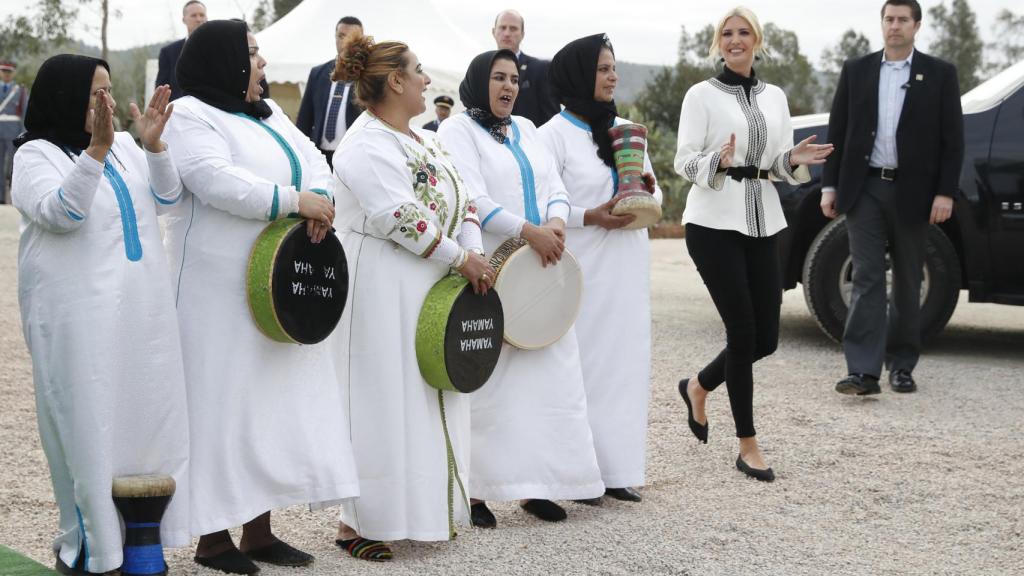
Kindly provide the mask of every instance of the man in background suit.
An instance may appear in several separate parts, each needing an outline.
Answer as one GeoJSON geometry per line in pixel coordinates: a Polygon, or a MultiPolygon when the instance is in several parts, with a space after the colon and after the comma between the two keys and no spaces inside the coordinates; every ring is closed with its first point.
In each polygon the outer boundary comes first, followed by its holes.
{"type": "MultiPolygon", "coordinates": [[[[156,88],[167,83],[171,88],[171,100],[175,99],[183,95],[182,91],[178,85],[175,73],[176,66],[183,46],[186,39],[181,39],[165,46],[160,50],[158,64],[158,71],[155,84],[156,88]]],[[[206,6],[198,0],[189,0],[184,4],[182,21],[185,25],[187,30],[186,38],[199,26],[207,21],[206,6]]]]}
{"type": "Polygon", "coordinates": [[[853,269],[853,287],[843,341],[849,375],[836,384],[837,393],[863,395],[880,393],[879,380],[883,362],[889,370],[889,382],[893,392],[914,392],[917,387],[912,375],[921,351],[920,292],[928,226],[949,220],[958,188],[964,146],[959,84],[954,65],[914,50],[914,38],[921,24],[921,8],[916,0],[889,0],[882,6],[882,28],[885,50],[845,62],[831,109],[828,138],[836,148],[824,167],[821,207],[826,218],[846,214],[853,269]],[[891,254],[893,282],[892,297],[887,309],[885,253],[888,245],[891,254]]]}
{"type": "Polygon", "coordinates": [[[12,60],[0,60],[0,203],[10,203],[8,196],[8,183],[12,174],[14,150],[13,140],[24,130],[24,120],[27,106],[28,92],[25,87],[14,81],[16,65],[12,60]]]}
{"type": "MultiPolygon", "coordinates": [[[[333,155],[348,127],[352,124],[362,111],[356,103],[351,83],[340,83],[331,80],[336,58],[313,68],[310,73],[301,102],[296,122],[297,127],[312,140],[325,156],[329,165],[333,166],[333,155]]],[[[356,31],[362,34],[362,25],[360,19],[346,15],[337,22],[335,36],[337,54],[341,53],[343,42],[348,35],[356,31]]]]}
{"type": "Polygon", "coordinates": [[[520,72],[518,96],[513,106],[513,114],[526,117],[539,127],[560,112],[560,105],[549,89],[547,75],[550,62],[526,55],[519,48],[525,34],[525,23],[523,17],[515,10],[505,10],[497,15],[492,33],[498,49],[507,49],[517,54],[520,72]]]}
{"type": "Polygon", "coordinates": [[[429,122],[423,125],[424,129],[436,132],[438,130],[440,123],[448,118],[454,105],[454,100],[450,97],[446,95],[440,95],[434,99],[436,119],[429,122]]]}

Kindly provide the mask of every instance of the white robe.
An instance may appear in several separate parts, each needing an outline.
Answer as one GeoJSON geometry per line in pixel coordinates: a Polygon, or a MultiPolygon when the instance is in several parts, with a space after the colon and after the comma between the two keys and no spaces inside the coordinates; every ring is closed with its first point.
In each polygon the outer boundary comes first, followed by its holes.
{"type": "Polygon", "coordinates": [[[350,434],[360,474],[361,498],[344,504],[341,520],[363,537],[378,540],[449,540],[458,524],[468,524],[468,504],[464,492],[469,470],[469,398],[460,392],[439,392],[423,381],[416,358],[415,337],[420,310],[431,287],[449,273],[449,262],[436,260],[441,249],[479,246],[479,228],[464,186],[432,132],[415,128],[423,143],[391,129],[368,113],[362,114],[348,130],[334,158],[337,183],[337,228],[349,258],[350,300],[337,331],[338,375],[351,424],[350,434]],[[449,460],[441,409],[441,397],[454,461],[449,460]],[[476,230],[474,241],[466,230],[453,238],[459,226],[476,230]],[[457,467],[457,473],[449,474],[450,463],[457,467]]]}
{"type": "Polygon", "coordinates": [[[84,153],[73,162],[59,147],[40,139],[24,144],[15,155],[12,199],[23,217],[19,257],[19,297],[24,334],[32,358],[39,428],[60,514],[60,531],[53,548],[67,565],[73,566],[81,553],[86,571],[107,572],[122,564],[122,530],[111,496],[112,478],[123,475],[164,474],[173,476],[178,488],[161,522],[161,540],[166,546],[188,546],[189,450],[186,396],[178,329],[167,260],[161,244],[156,206],[177,202],[182,188],[169,153],[145,154],[127,133],[117,133],[106,167],[84,153]]]}
{"type": "MultiPolygon", "coordinates": [[[[470,496],[484,500],[545,499],[584,499],[600,496],[604,492],[587,417],[587,409],[575,329],[570,329],[560,340],[540,350],[523,350],[504,343],[499,363],[489,381],[472,396],[472,473],[470,477],[470,496]]],[[[518,236],[527,214],[532,212],[535,225],[555,216],[567,221],[570,212],[564,187],[531,121],[514,115],[508,146],[499,143],[467,114],[458,114],[443,122],[438,133],[475,198],[484,224],[484,246],[490,253],[512,234],[518,236]],[[534,186],[524,185],[532,171],[534,186]]]]}
{"type": "MultiPolygon", "coordinates": [[[[584,297],[576,324],[591,427],[603,481],[610,488],[641,486],[645,483],[646,440],[651,358],[651,341],[649,240],[647,230],[607,230],[598,226],[583,226],[583,212],[610,200],[617,191],[617,174],[600,159],[588,125],[563,111],[539,129],[540,139],[545,143],[566,186],[573,206],[565,243],[580,263],[584,276],[584,297]]],[[[644,156],[644,172],[654,173],[648,156],[644,156]]],[[[654,197],[660,204],[662,192],[656,187],[654,197]]],[[[618,117],[616,124],[629,123],[618,117]]]]}
{"type": "Polygon", "coordinates": [[[359,494],[346,417],[342,411],[329,340],[312,346],[274,342],[258,330],[247,304],[246,282],[248,257],[255,241],[270,220],[297,211],[297,190],[328,192],[334,187],[324,158],[271,100],[273,115],[263,121],[227,113],[188,96],[175,101],[175,110],[163,136],[169,145],[185,187],[185,198],[168,220],[165,243],[171,257],[183,345],[192,439],[192,532],[198,536],[240,525],[267,511],[294,504],[326,504],[359,494]],[[294,154],[297,171],[270,129],[277,134],[294,154]]]}

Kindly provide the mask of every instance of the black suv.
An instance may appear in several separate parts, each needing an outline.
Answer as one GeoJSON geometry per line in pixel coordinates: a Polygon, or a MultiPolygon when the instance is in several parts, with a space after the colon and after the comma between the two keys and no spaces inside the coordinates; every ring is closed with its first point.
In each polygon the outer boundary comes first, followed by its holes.
{"type": "MultiPolygon", "coordinates": [[[[952,219],[929,230],[922,288],[922,332],[925,339],[935,336],[946,326],[957,304],[960,289],[969,290],[969,301],[1024,305],[1024,62],[1019,62],[963,96],[965,155],[952,219]]],[[[827,220],[820,211],[821,166],[812,168],[812,181],[797,187],[776,183],[789,226],[780,235],[779,242],[784,288],[789,289],[801,281],[809,310],[823,330],[833,339],[841,341],[852,285],[852,270],[845,217],[827,220]]],[[[793,118],[794,142],[816,133],[819,142],[826,142],[828,113],[793,118]]]]}

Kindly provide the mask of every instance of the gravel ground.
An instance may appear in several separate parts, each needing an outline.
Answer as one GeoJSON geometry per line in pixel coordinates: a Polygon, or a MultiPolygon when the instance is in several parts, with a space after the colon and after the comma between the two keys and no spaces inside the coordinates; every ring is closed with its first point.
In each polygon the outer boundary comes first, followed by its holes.
{"type": "MultiPolygon", "coordinates": [[[[1024,308],[966,303],[965,296],[947,329],[931,346],[916,373],[921,391],[912,395],[883,394],[866,400],[839,396],[831,389],[845,368],[839,348],[823,336],[807,313],[800,290],[785,293],[780,350],[755,367],[755,410],[760,440],[779,479],[769,486],[746,478],[733,468],[737,448],[724,389],[709,399],[710,445],[699,445],[686,428],[685,409],[674,388],[678,378],[691,374],[718,351],[725,338],[717,314],[680,240],[653,241],[654,363],[648,443],[648,482],[641,505],[608,501],[596,508],[567,503],[570,519],[556,526],[539,523],[511,504],[493,505],[500,527],[495,531],[465,530],[454,543],[397,543],[395,562],[381,566],[342,557],[333,545],[335,511],[312,513],[298,506],[274,514],[279,536],[318,556],[313,567],[305,570],[264,568],[263,574],[385,574],[389,576],[443,574],[612,574],[1023,574],[1024,565],[1024,308]]],[[[0,365],[0,541],[50,566],[57,514],[36,427],[30,364],[21,333],[16,294],[17,212],[0,206],[0,365]]],[[[191,563],[191,550],[169,552],[172,574],[216,575],[191,563]]]]}

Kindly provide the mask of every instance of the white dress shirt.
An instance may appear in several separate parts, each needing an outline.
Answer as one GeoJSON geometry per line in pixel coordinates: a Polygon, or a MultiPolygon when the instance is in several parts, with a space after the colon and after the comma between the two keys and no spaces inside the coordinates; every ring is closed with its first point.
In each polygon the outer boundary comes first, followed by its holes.
{"type": "Polygon", "coordinates": [[[872,167],[894,168],[898,166],[896,132],[909,83],[913,52],[904,60],[899,61],[887,60],[883,50],[878,93],[878,116],[875,140],[869,162],[872,167]]]}
{"type": "MultiPolygon", "coordinates": [[[[336,121],[337,123],[334,141],[326,139],[326,125],[318,145],[321,150],[332,151],[337,149],[346,131],[346,111],[351,85],[350,83],[344,83],[340,107],[336,121]]],[[[324,118],[326,123],[329,119],[330,107],[338,82],[332,81],[324,118]]]]}

